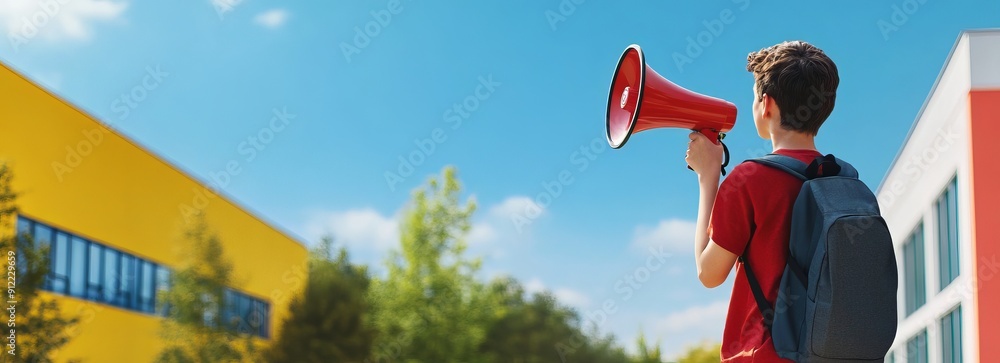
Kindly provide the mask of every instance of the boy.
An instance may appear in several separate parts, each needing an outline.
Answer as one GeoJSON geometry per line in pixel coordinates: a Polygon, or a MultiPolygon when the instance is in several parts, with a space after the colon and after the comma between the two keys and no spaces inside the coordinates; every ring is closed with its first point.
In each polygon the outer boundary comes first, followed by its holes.
{"type": "MultiPolygon", "coordinates": [[[[773,305],[777,297],[779,282],[786,263],[792,206],[803,182],[788,174],[757,163],[741,163],[720,186],[721,145],[716,145],[701,133],[693,132],[685,160],[697,174],[700,186],[700,197],[695,240],[695,255],[698,277],[707,288],[715,288],[724,282],[740,256],[744,257],[759,282],[767,300],[773,305]]],[[[839,78],[836,66],[823,51],[805,42],[795,41],[783,43],[749,54],[747,68],[755,77],[752,114],[759,136],[772,141],[774,153],[790,156],[808,164],[822,154],[816,150],[814,139],[820,127],[833,110],[839,78]]],[[[721,354],[722,362],[790,362],[778,357],[742,266],[738,266],[723,336],[721,354]]]]}

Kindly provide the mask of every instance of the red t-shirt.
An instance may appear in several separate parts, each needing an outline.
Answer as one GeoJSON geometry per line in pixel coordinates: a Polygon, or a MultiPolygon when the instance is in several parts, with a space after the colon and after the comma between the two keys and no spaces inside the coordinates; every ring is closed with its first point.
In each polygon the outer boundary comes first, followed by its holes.
{"type": "MultiPolygon", "coordinates": [[[[742,255],[746,249],[749,263],[769,302],[773,305],[776,299],[781,275],[785,269],[792,208],[802,184],[800,180],[786,172],[753,162],[746,162],[738,165],[720,186],[714,206],[709,228],[709,236],[719,246],[737,255],[742,255]]],[[[751,362],[792,362],[778,357],[747,280],[743,266],[738,262],[736,266],[736,275],[723,335],[721,355],[722,363],[751,362]]],[[[814,150],[788,150],[780,149],[776,153],[793,157],[807,163],[822,154],[814,150]]]]}

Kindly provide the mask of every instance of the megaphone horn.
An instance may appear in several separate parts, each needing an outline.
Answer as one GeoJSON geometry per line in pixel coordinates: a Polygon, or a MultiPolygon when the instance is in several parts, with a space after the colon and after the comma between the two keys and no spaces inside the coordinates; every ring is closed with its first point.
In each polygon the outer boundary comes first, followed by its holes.
{"type": "MultiPolygon", "coordinates": [[[[609,94],[606,118],[606,131],[608,141],[612,148],[620,148],[627,142],[632,134],[652,129],[670,127],[688,129],[701,132],[714,142],[718,144],[735,123],[737,112],[736,106],[730,102],[690,91],[673,83],[661,76],[646,63],[643,51],[638,45],[632,44],[624,51],[616,67],[609,94]]],[[[728,163],[728,149],[724,166],[728,163]]]]}

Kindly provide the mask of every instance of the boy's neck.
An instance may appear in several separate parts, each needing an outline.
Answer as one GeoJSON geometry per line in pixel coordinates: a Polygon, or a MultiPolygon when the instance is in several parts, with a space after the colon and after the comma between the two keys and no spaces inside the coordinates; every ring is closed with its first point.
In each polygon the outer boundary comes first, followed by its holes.
{"type": "Polygon", "coordinates": [[[816,150],[815,140],[815,136],[810,134],[786,130],[778,128],[778,130],[771,131],[771,138],[773,150],[785,149],[800,150],[816,150]]]}

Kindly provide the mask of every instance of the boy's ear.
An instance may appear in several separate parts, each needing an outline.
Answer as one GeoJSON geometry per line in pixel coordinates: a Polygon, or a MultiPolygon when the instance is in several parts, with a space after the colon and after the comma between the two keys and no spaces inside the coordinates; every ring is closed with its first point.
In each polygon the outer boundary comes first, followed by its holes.
{"type": "Polygon", "coordinates": [[[778,115],[780,112],[773,98],[768,95],[769,94],[764,93],[761,100],[763,108],[762,115],[765,119],[775,115],[778,115]]]}
{"type": "Polygon", "coordinates": [[[768,118],[771,111],[770,106],[773,101],[767,93],[763,93],[761,97],[762,115],[762,117],[767,118],[768,118]]]}

